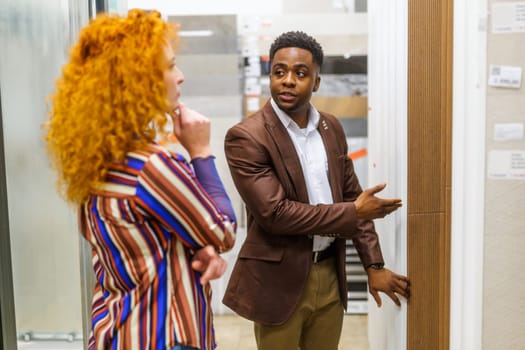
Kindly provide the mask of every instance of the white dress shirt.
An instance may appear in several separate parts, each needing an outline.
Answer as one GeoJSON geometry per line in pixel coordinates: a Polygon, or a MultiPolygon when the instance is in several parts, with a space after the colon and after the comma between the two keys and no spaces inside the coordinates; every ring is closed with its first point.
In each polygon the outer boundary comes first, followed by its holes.
{"type": "MultiPolygon", "coordinates": [[[[320,204],[333,204],[333,199],[328,178],[328,164],[326,152],[322,138],[317,129],[320,119],[320,115],[313,105],[310,105],[307,127],[302,129],[298,126],[296,122],[283,111],[277,105],[273,99],[271,99],[271,104],[278,117],[285,127],[293,142],[302,167],[308,194],[309,203],[313,205],[320,204]]],[[[335,239],[330,237],[316,235],[313,231],[313,251],[325,250],[335,239]]]]}

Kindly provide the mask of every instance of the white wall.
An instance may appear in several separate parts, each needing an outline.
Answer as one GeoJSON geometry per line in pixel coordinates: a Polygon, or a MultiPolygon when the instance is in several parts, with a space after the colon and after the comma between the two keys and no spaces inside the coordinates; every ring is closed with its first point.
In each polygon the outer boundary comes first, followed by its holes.
{"type": "MultiPolygon", "coordinates": [[[[483,265],[483,283],[482,346],[483,350],[520,349],[525,348],[525,280],[522,276],[525,257],[523,250],[525,246],[525,178],[501,179],[487,176],[493,164],[489,155],[494,151],[525,151],[525,137],[512,140],[498,140],[495,136],[495,125],[502,123],[525,123],[525,87],[523,71],[525,67],[525,31],[523,31],[523,10],[525,2],[505,2],[497,0],[489,0],[486,8],[481,9],[488,12],[486,39],[486,62],[490,70],[490,65],[506,65],[521,68],[521,88],[507,88],[487,86],[487,78],[481,81],[486,90],[486,131],[484,144],[478,144],[478,150],[483,150],[486,161],[484,188],[484,200],[483,265]],[[509,20],[502,20],[502,12],[508,14],[508,7],[498,10],[494,6],[500,6],[505,3],[518,5],[522,8],[510,17],[521,24],[521,30],[510,33],[495,33],[492,26],[494,19],[499,25],[509,20]]],[[[524,173],[523,164],[517,159],[511,167],[520,174],[524,173]]],[[[479,265],[471,267],[479,269],[479,265]]]]}
{"type": "MultiPolygon", "coordinates": [[[[374,221],[379,235],[386,267],[398,273],[406,275],[407,250],[406,245],[407,145],[407,40],[407,24],[408,4],[406,0],[377,0],[368,2],[369,28],[368,81],[369,121],[369,187],[382,182],[387,182],[387,187],[380,193],[381,197],[401,197],[405,206],[383,219],[374,221]]],[[[406,349],[406,305],[403,300],[401,308],[397,307],[385,294],[381,294],[384,306],[378,309],[373,298],[369,298],[368,331],[370,350],[399,350],[406,349]]]]}
{"type": "Polygon", "coordinates": [[[486,0],[470,0],[466,1],[455,1],[454,8],[453,106],[452,173],[451,248],[450,350],[482,349],[481,340],[482,332],[483,256],[484,188],[484,182],[485,114],[486,92],[485,86],[486,76],[486,0]]]}

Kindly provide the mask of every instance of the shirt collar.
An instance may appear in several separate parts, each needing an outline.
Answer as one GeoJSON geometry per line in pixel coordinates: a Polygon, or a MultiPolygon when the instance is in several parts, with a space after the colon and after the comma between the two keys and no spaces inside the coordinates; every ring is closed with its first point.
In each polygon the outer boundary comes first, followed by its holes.
{"type": "MultiPolygon", "coordinates": [[[[272,107],[279,119],[286,128],[292,128],[300,129],[296,122],[291,118],[288,114],[278,107],[277,103],[271,97],[270,102],[272,107]]],[[[317,129],[319,123],[320,117],[319,113],[314,106],[310,103],[308,118],[308,124],[306,130],[308,132],[317,129]]]]}

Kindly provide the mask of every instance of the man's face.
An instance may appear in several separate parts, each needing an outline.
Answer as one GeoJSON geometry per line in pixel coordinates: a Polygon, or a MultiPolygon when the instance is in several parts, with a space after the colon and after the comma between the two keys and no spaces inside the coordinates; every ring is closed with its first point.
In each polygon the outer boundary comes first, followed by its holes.
{"type": "Polygon", "coordinates": [[[280,108],[292,117],[299,116],[308,111],[310,99],[313,92],[317,91],[320,82],[319,71],[319,66],[313,60],[312,54],[307,50],[294,47],[290,47],[280,49],[276,51],[272,60],[270,75],[270,84],[271,96],[280,108]]]}

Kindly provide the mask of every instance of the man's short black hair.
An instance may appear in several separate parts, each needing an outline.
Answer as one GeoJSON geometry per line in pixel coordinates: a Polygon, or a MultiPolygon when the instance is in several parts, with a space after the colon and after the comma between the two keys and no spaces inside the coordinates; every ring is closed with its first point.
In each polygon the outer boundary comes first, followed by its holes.
{"type": "Polygon", "coordinates": [[[295,47],[307,50],[312,54],[313,60],[321,68],[323,61],[323,50],[320,44],[312,37],[301,31],[290,31],[282,34],[275,39],[270,48],[269,56],[271,64],[273,59],[276,52],[280,49],[284,48],[295,47]]]}

